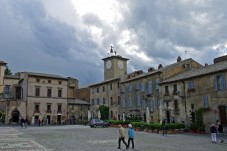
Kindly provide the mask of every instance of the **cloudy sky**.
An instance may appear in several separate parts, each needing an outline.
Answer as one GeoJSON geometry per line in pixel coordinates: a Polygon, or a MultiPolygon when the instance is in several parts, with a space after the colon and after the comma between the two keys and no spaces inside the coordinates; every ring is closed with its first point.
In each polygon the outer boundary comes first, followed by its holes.
{"type": "Polygon", "coordinates": [[[142,69],[146,72],[149,67],[157,68],[158,64],[166,65],[176,62],[177,55],[183,58],[181,59],[192,58],[203,64],[207,63],[211,65],[213,58],[227,54],[227,1],[225,0],[123,0],[0,0],[0,60],[7,62],[9,67],[14,73],[23,71],[56,74],[68,77],[78,78],[80,86],[84,86],[103,81],[103,69],[104,65],[101,59],[107,57],[111,45],[116,50],[118,55],[128,58],[128,72],[142,69]]]}

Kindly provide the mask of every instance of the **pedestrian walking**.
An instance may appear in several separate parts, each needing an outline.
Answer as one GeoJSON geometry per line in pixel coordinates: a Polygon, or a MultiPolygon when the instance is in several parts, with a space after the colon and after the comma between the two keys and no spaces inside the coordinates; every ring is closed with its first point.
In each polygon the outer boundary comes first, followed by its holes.
{"type": "Polygon", "coordinates": [[[125,141],[125,133],[124,129],[120,123],[119,126],[119,134],[118,145],[118,149],[121,149],[121,142],[122,140],[125,145],[127,150],[128,148],[128,146],[125,141]]]}
{"type": "Polygon", "coordinates": [[[221,144],[222,143],[224,142],[223,137],[223,127],[220,122],[217,123],[218,135],[221,140],[221,144]]]}
{"type": "Polygon", "coordinates": [[[25,127],[24,126],[24,118],[22,117],[20,121],[21,128],[25,127]]]}
{"type": "Polygon", "coordinates": [[[167,129],[165,120],[163,120],[162,124],[163,136],[167,136],[167,129]]]}
{"type": "Polygon", "coordinates": [[[212,126],[210,128],[211,135],[212,143],[216,143],[217,142],[216,139],[217,129],[213,123],[212,126]]]}
{"type": "Polygon", "coordinates": [[[131,124],[129,124],[128,127],[128,149],[130,145],[130,142],[132,142],[132,147],[134,150],[134,132],[133,128],[131,124]]]}
{"type": "Polygon", "coordinates": [[[24,127],[27,128],[28,123],[28,119],[26,118],[25,117],[24,123],[24,127]]]}

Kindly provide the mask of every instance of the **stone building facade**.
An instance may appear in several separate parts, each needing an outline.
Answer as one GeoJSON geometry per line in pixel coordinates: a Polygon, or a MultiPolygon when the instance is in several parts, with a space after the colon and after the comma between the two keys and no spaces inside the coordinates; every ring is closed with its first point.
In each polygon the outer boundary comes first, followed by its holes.
{"type": "Polygon", "coordinates": [[[225,126],[227,126],[227,91],[226,87],[227,71],[227,56],[214,59],[214,64],[204,66],[200,68],[196,69],[192,69],[177,75],[166,80],[160,83],[160,89],[162,104],[161,102],[162,114],[162,118],[166,120],[168,115],[175,118],[176,122],[185,122],[189,126],[190,124],[195,122],[195,111],[201,108],[207,109],[203,116],[206,129],[208,129],[210,124],[215,123],[218,119],[225,126]],[[168,92],[175,92],[173,93],[167,93],[168,92]]]}
{"type": "Polygon", "coordinates": [[[78,80],[71,78],[66,78],[61,76],[49,74],[28,72],[20,72],[19,74],[20,76],[16,78],[8,77],[4,77],[4,95],[8,93],[8,97],[4,97],[3,101],[7,102],[6,112],[6,124],[10,123],[18,123],[20,118],[27,118],[30,123],[35,125],[39,123],[39,120],[46,124],[62,124],[66,123],[68,119],[68,114],[67,101],[70,97],[70,99],[75,98],[75,91],[78,87],[78,80]]]}
{"type": "MultiPolygon", "coordinates": [[[[127,63],[128,59],[121,56],[115,54],[110,56],[103,59],[104,63],[104,81],[89,86],[90,90],[90,107],[91,117],[94,118],[98,118],[99,108],[100,105],[104,105],[109,107],[109,118],[112,119],[120,119],[119,108],[120,110],[120,101],[121,103],[120,96],[120,90],[119,92],[121,78],[128,73],[127,72],[127,63]]],[[[114,50],[110,49],[113,50],[109,52],[111,52],[114,50]]]]}
{"type": "Polygon", "coordinates": [[[192,59],[181,60],[180,56],[179,58],[178,56],[177,62],[167,66],[163,67],[160,64],[157,70],[153,69],[155,68],[150,68],[147,73],[138,73],[138,71],[133,74],[137,76],[135,76],[127,75],[128,78],[120,82],[121,88],[121,107],[120,114],[125,116],[128,117],[136,117],[141,119],[145,121],[159,122],[162,118],[162,114],[160,106],[161,97],[161,93],[159,89],[159,83],[175,75],[185,71],[194,68],[198,68],[202,66],[197,62],[192,59]]]}
{"type": "Polygon", "coordinates": [[[68,115],[69,123],[72,124],[78,124],[85,123],[89,120],[88,118],[88,114],[90,98],[90,89],[87,87],[83,88],[79,88],[74,91],[75,93],[74,97],[68,99],[68,115]]]}

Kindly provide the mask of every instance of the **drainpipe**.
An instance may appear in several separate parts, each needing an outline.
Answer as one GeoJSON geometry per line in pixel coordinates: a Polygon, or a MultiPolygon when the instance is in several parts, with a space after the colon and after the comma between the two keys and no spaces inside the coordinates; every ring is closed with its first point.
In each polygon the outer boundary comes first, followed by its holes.
{"type": "Polygon", "coordinates": [[[185,127],[189,126],[188,120],[187,109],[187,94],[186,90],[185,81],[181,82],[183,83],[184,97],[185,105],[185,127]]]}

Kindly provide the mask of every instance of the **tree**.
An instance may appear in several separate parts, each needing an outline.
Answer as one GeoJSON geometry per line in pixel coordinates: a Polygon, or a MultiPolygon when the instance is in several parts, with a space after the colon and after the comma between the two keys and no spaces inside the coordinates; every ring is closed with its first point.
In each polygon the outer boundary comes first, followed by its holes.
{"type": "Polygon", "coordinates": [[[106,120],[108,119],[109,115],[109,107],[102,105],[100,105],[99,108],[101,115],[101,119],[106,120]]]}
{"type": "Polygon", "coordinates": [[[6,66],[5,73],[5,75],[12,75],[11,68],[10,70],[8,66],[6,66]]]}

